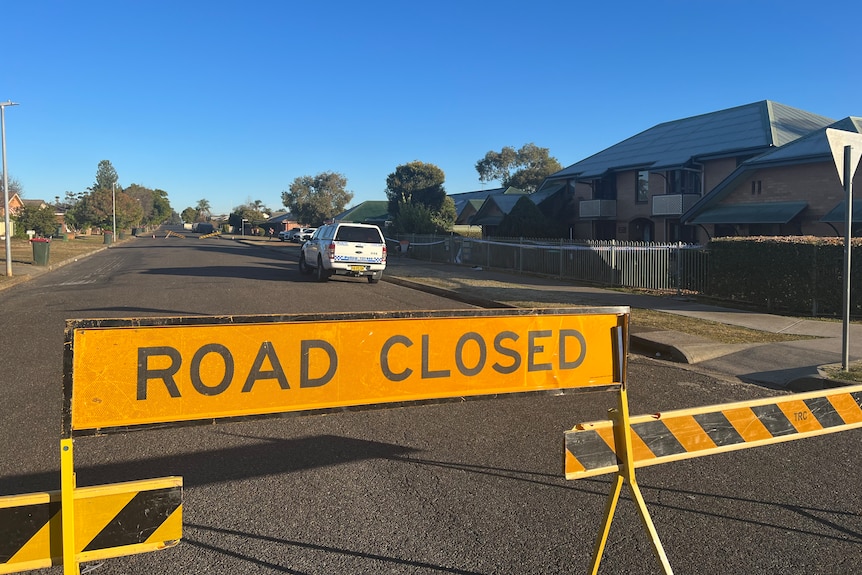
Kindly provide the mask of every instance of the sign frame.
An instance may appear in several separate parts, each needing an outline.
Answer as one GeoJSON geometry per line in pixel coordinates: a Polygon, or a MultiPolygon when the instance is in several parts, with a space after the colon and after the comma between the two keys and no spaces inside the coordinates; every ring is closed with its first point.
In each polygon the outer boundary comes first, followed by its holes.
{"type": "MultiPolygon", "coordinates": [[[[322,413],[347,409],[373,409],[478,398],[541,392],[558,394],[581,389],[617,389],[623,378],[620,355],[625,352],[616,346],[614,330],[619,327],[628,341],[628,320],[631,309],[627,306],[595,307],[472,309],[448,310],[251,315],[235,316],[177,316],[128,319],[116,318],[67,320],[65,332],[62,438],[124,431],[153,426],[183,426],[258,417],[279,417],[287,414],[322,413]],[[604,317],[595,329],[609,328],[606,339],[596,344],[602,351],[601,357],[590,361],[600,362],[606,373],[601,383],[574,381],[571,386],[565,381],[533,388],[526,385],[516,389],[502,387],[487,391],[468,389],[445,389],[426,395],[387,398],[380,401],[343,402],[331,405],[324,402],[313,407],[234,412],[199,412],[188,418],[177,416],[163,420],[154,415],[144,422],[132,420],[100,425],[90,422],[79,424],[83,417],[73,417],[74,405],[83,405],[85,400],[75,400],[75,380],[76,346],[83,346],[82,335],[100,329],[102,340],[113,334],[131,334],[128,339],[133,341],[136,333],[161,334],[160,328],[192,328],[175,332],[191,334],[195,330],[215,328],[227,332],[235,326],[243,326],[247,330],[259,325],[272,327],[270,331],[325,323],[345,328],[363,321],[375,326],[377,320],[395,320],[395,324],[378,325],[422,325],[435,320],[467,322],[504,322],[510,319],[514,322],[542,321],[555,322],[559,316],[575,316],[581,323],[589,316],[615,316],[615,319],[604,317]],[[604,353],[608,353],[608,364],[604,364],[604,353]]],[[[402,351],[408,344],[397,344],[395,348],[402,351]]],[[[140,370],[140,347],[136,369],[140,370]]],[[[123,365],[126,370],[131,363],[127,360],[123,365]]],[[[583,342],[585,336],[577,334],[583,342]]],[[[85,353],[82,347],[78,354],[85,353]]],[[[587,347],[582,344],[584,354],[587,347]]]]}

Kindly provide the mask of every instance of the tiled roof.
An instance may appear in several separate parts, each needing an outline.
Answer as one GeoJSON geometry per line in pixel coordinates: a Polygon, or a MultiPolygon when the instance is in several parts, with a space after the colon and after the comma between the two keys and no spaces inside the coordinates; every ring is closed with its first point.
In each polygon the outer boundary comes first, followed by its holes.
{"type": "Polygon", "coordinates": [[[651,128],[572,165],[550,176],[549,180],[574,177],[583,179],[599,177],[610,170],[646,168],[653,170],[661,170],[681,167],[692,161],[750,152],[759,153],[774,147],[782,146],[812,131],[830,125],[834,120],[774,102],[766,100],[760,102],[660,124],[651,128]]]}

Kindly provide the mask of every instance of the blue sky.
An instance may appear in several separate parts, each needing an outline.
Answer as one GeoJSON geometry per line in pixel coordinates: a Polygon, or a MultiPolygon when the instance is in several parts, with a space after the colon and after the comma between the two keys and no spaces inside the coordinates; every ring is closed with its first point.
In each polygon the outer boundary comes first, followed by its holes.
{"type": "Polygon", "coordinates": [[[489,151],[534,142],[567,166],[658,123],[768,99],[836,119],[861,114],[858,40],[852,41],[859,8],[852,0],[824,0],[817,2],[755,0],[614,2],[472,0],[402,1],[149,1],[30,0],[3,5],[0,99],[21,103],[6,110],[7,171],[22,184],[25,198],[48,200],[92,186],[99,160],[110,159],[123,186],[133,183],[165,190],[178,213],[205,198],[218,214],[251,200],[282,210],[281,194],[295,178],[331,170],[346,175],[354,203],[385,198],[385,179],[398,165],[417,160],[435,164],[445,172],[447,193],[482,190],[474,164],[489,151]]]}

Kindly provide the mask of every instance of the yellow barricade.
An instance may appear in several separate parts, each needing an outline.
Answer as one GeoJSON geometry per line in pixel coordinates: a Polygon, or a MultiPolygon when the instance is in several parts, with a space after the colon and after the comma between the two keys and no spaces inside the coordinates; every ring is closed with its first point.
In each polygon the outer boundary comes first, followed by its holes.
{"type": "Polygon", "coordinates": [[[623,385],[618,408],[610,411],[610,420],[580,424],[565,433],[565,474],[567,479],[573,480],[609,473],[617,474],[606,505],[604,523],[595,545],[591,573],[597,573],[615,509],[623,483],[628,482],[643,522],[652,542],[655,553],[667,574],[672,572],[639,490],[634,474],[636,468],[821,435],[862,427],[862,385],[750,401],[709,406],[634,417],[629,417],[625,389],[623,385]]]}
{"type": "MultiPolygon", "coordinates": [[[[630,427],[635,467],[640,467],[826,434],[862,427],[862,385],[781,397],[681,410],[630,418],[630,427]]],[[[565,435],[566,455],[565,470],[567,479],[577,479],[619,471],[619,464],[617,460],[612,420],[578,424],[565,435]]]]}
{"type": "MultiPolygon", "coordinates": [[[[182,536],[182,478],[178,477],[155,479],[81,488],[74,491],[74,513],[76,517],[73,554],[75,562],[92,561],[162,549],[176,545],[182,536]]],[[[63,511],[61,491],[46,492],[0,497],[0,573],[11,573],[60,565],[64,560],[63,511]]]]}

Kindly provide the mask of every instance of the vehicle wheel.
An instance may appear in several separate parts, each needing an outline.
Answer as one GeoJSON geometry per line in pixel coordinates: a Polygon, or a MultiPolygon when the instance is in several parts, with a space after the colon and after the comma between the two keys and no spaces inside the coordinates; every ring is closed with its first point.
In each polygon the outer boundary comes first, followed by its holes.
{"type": "Polygon", "coordinates": [[[322,259],[319,255],[318,258],[316,272],[316,278],[318,282],[322,282],[327,280],[329,276],[328,272],[323,268],[322,259]]]}
{"type": "Polygon", "coordinates": [[[305,258],[304,253],[300,253],[299,261],[298,265],[300,273],[304,275],[308,275],[312,273],[312,269],[307,265],[305,258]]]}
{"type": "Polygon", "coordinates": [[[368,283],[373,284],[379,283],[380,277],[376,277],[372,275],[369,275],[368,277],[367,275],[368,283]]]}

